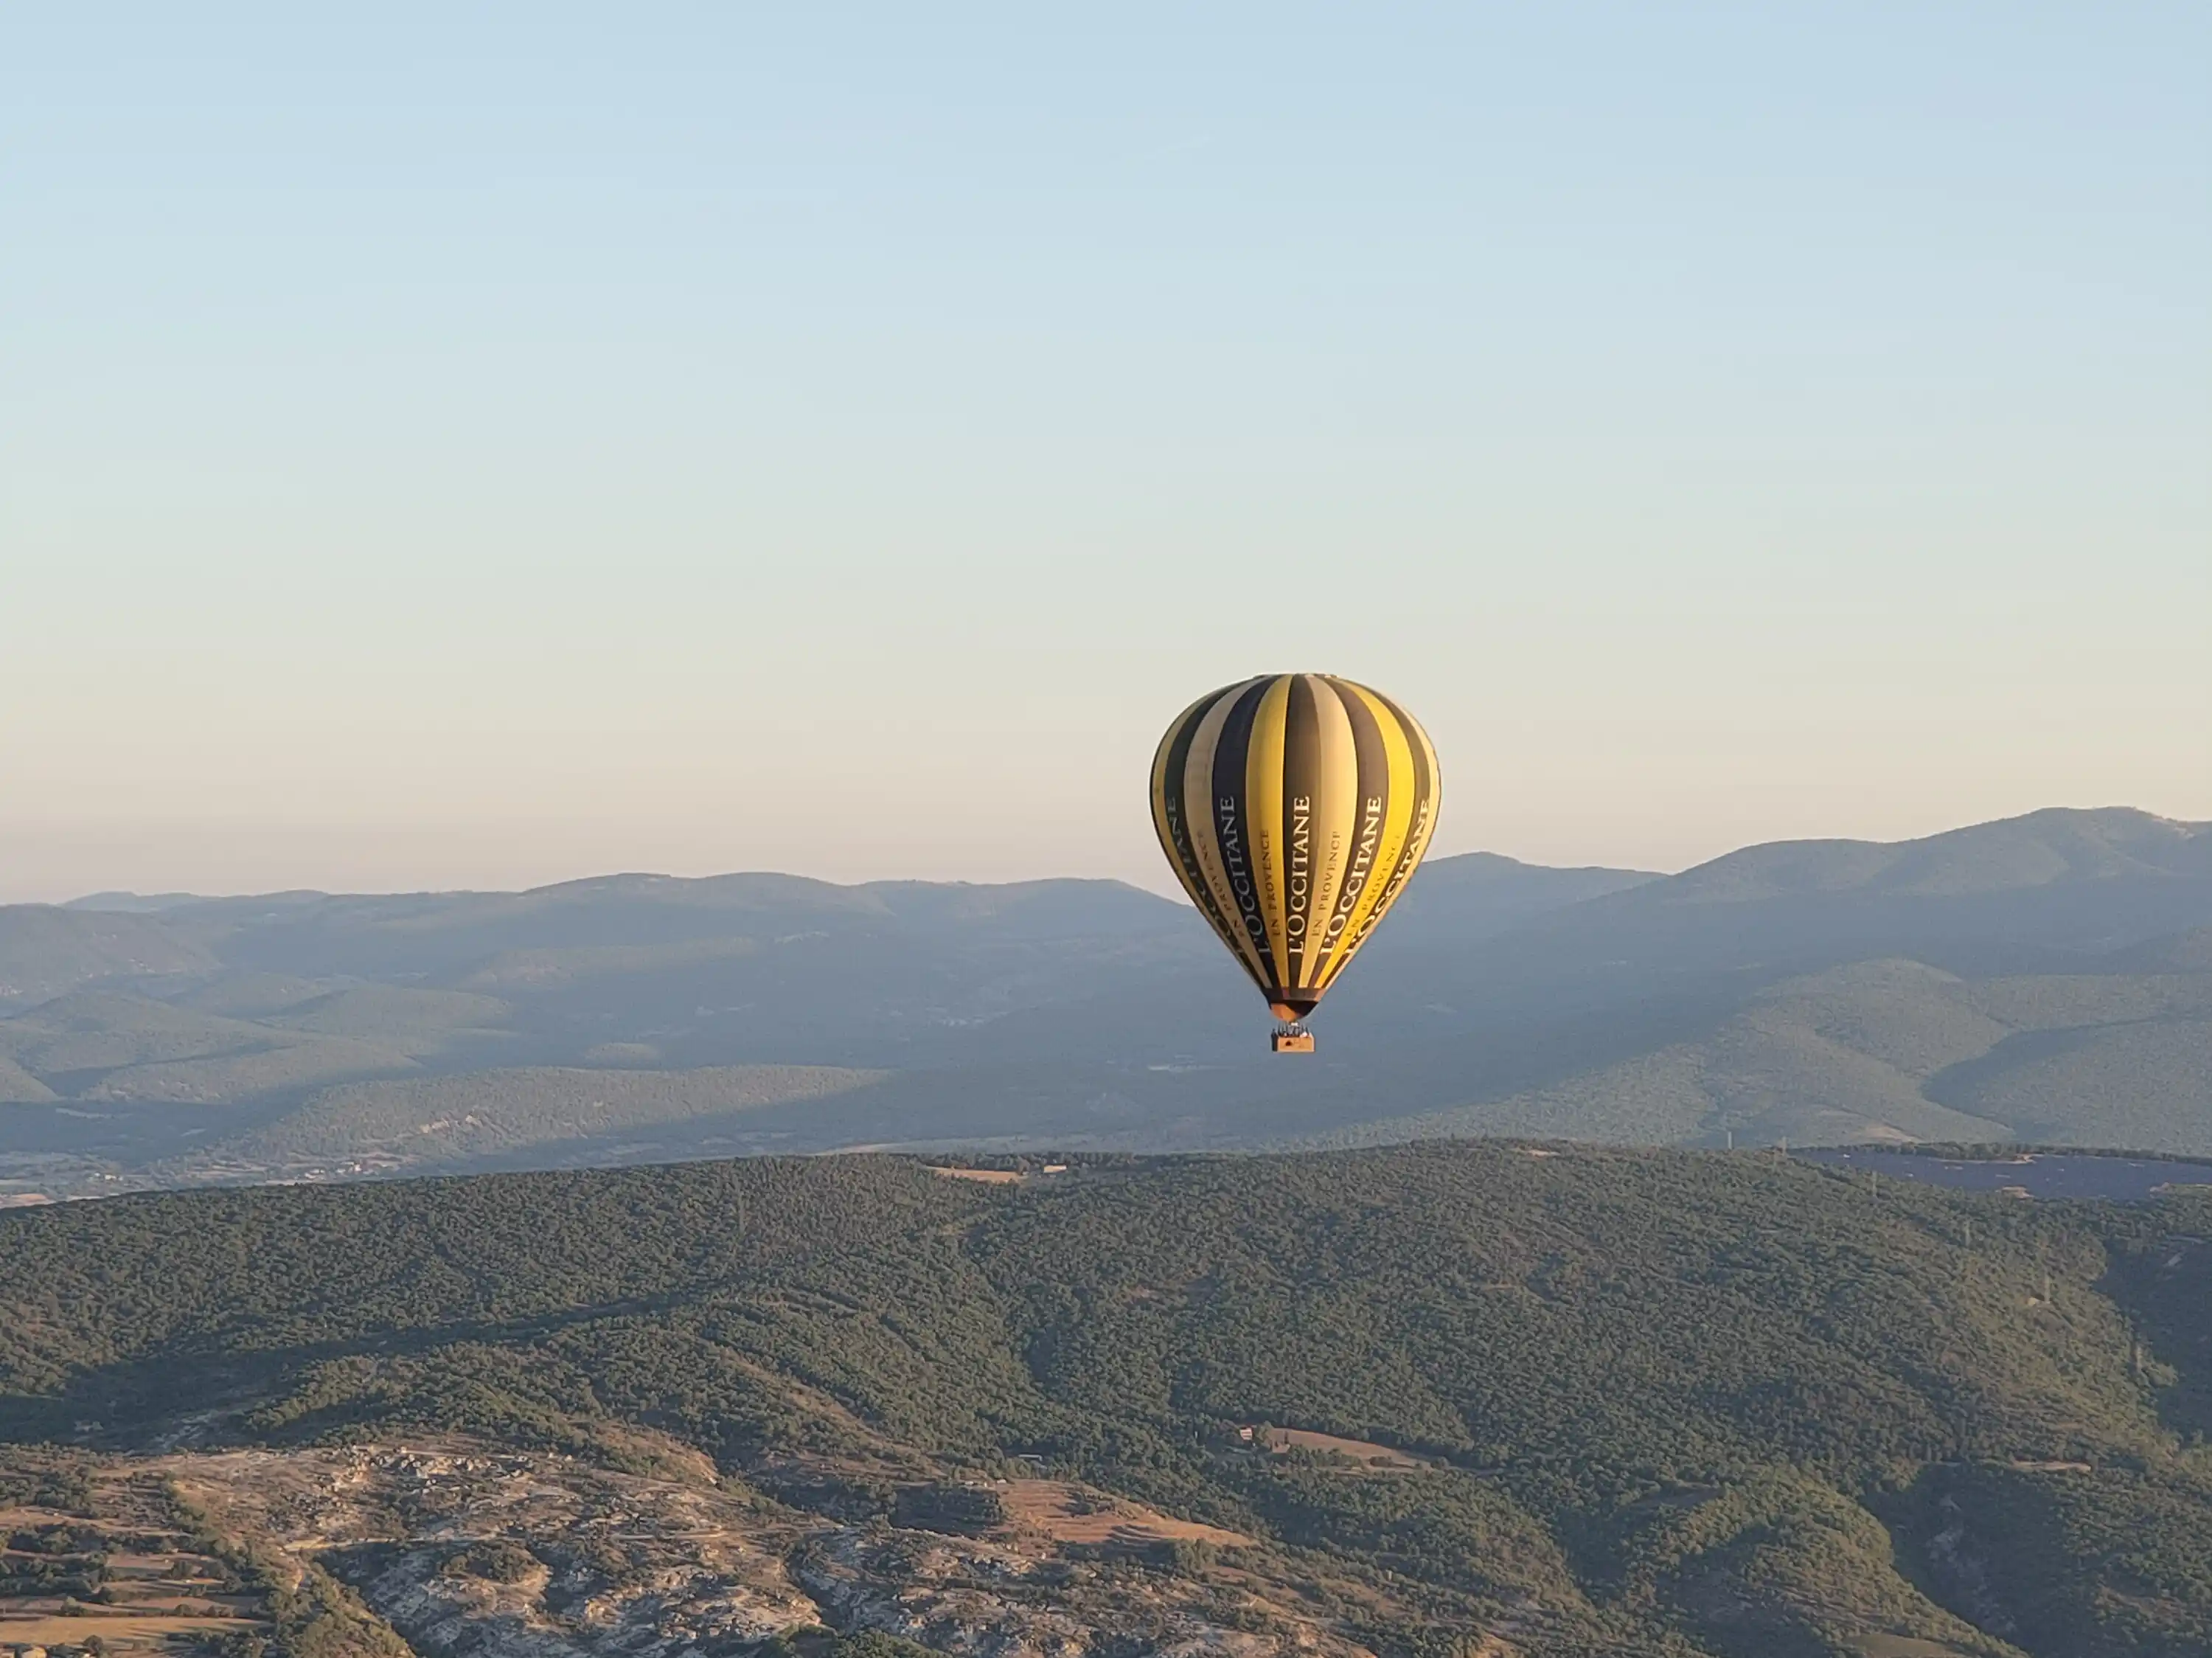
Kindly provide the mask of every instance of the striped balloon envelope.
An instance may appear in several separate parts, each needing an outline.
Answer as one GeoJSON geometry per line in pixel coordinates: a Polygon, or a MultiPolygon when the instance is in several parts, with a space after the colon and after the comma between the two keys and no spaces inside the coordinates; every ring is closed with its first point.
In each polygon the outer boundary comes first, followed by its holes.
{"type": "Polygon", "coordinates": [[[1216,690],[1192,704],[1170,725],[1154,757],[1150,789],[1156,829],[1164,850],[1188,895],[1291,1029],[1277,1033],[1278,1050],[1310,1051],[1312,1042],[1301,1026],[1395,901],[1426,850],[1436,820],[1441,777],[1434,749],[1418,722],[1382,693],[1333,675],[1289,674],[1259,677],[1216,690]]]}

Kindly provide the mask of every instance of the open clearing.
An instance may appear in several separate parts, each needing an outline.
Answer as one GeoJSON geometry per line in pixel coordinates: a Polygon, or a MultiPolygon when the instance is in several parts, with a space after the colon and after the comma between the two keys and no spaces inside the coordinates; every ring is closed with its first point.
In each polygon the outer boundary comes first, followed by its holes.
{"type": "Polygon", "coordinates": [[[1919,1637],[1877,1633],[1854,1637],[1864,1658],[1968,1658],[1965,1650],[1958,1647],[1919,1637]]]}
{"type": "Polygon", "coordinates": [[[940,1177],[997,1185],[1018,1183],[1023,1178],[1018,1172],[1006,1170],[961,1168],[939,1166],[930,1166],[932,1173],[940,1177]]]}
{"type": "Polygon", "coordinates": [[[1242,1534],[1197,1522],[1175,1520],[1126,1500],[1106,1497],[1056,1480],[1012,1480],[998,1489],[1010,1521],[1014,1527],[1042,1533],[1057,1543],[1135,1547],[1181,1541],[1203,1541],[1220,1546],[1243,1546],[1252,1541],[1242,1534]]]}
{"type": "Polygon", "coordinates": [[[1253,1428],[1254,1442],[1278,1455],[1294,1449],[1345,1455],[1379,1471],[1404,1472],[1421,1471],[1432,1466],[1424,1460],[1382,1444],[1317,1432],[1277,1428],[1261,1424],[1253,1428]]]}

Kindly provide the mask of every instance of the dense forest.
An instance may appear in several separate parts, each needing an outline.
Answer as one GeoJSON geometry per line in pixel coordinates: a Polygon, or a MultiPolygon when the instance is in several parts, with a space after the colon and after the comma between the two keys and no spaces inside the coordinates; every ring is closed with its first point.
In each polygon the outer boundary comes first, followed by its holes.
{"type": "Polygon", "coordinates": [[[764,1503],[958,1529],[981,1524],[960,1482],[1041,1469],[1253,1540],[1243,1553],[1345,1588],[1342,1628],[1379,1651],[1453,1653],[1497,1629],[1528,1653],[2204,1655],[2212,1633],[2212,1197],[2179,1188],[2146,1205],[2050,1204],[1942,1191],[1776,1158],[1486,1143],[1263,1158],[1095,1159],[987,1182],[878,1155],[143,1196],[0,1215],[0,1439],[122,1451],[185,1444],[334,1445],[439,1430],[619,1467],[647,1464],[661,1442],[696,1448],[764,1503]]]}

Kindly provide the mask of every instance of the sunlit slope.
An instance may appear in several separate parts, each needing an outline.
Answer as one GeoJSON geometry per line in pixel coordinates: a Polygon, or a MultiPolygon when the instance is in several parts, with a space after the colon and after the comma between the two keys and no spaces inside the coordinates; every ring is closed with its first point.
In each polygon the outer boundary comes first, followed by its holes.
{"type": "Polygon", "coordinates": [[[174,1194],[0,1216],[0,1432],[134,1447],[174,1436],[286,1442],[450,1429],[619,1460],[627,1425],[666,1430],[791,1502],[852,1505],[876,1482],[1005,1477],[1012,1454],[1283,1550],[1399,1598],[1395,1635],[1503,1632],[1527,1652],[2200,1654],[2212,1639],[2212,1466],[2185,1442],[2208,1383],[2201,1330],[2212,1320],[2212,1213],[2203,1202],[2075,1210],[1864,1182],[1780,1160],[1488,1144],[1285,1158],[1091,1165],[1007,1186],[954,1181],[884,1158],[757,1161],[415,1184],[174,1194]],[[1252,1452],[1238,1429],[1273,1423],[1395,1450],[1394,1464],[1252,1452]]]}
{"type": "Polygon", "coordinates": [[[112,991],[85,990],[63,995],[0,1024],[0,1051],[55,1091],[88,1104],[222,1102],[349,1077],[411,1070],[409,1045],[228,1017],[112,991]]]}
{"type": "Polygon", "coordinates": [[[289,1167],[304,1159],[362,1166],[356,1172],[386,1172],[416,1164],[494,1159],[533,1150],[548,1158],[558,1157],[563,1143],[611,1141],[698,1119],[720,1119],[782,1104],[825,1109],[838,1097],[882,1081],[882,1072],[822,1067],[736,1066],[678,1071],[524,1067],[450,1077],[352,1083],[321,1091],[307,1104],[264,1129],[226,1143],[225,1154],[254,1166],[289,1167]]]}
{"type": "Polygon", "coordinates": [[[1650,1143],[1823,1143],[1849,1140],[2020,1141],[2212,1153],[2212,973],[2070,973],[1971,978],[1907,960],[1887,959],[1786,980],[1754,995],[1687,1037],[1552,1082],[1446,1110],[1384,1118],[1337,1134],[1370,1143],[1442,1134],[1536,1134],[1650,1143]]]}

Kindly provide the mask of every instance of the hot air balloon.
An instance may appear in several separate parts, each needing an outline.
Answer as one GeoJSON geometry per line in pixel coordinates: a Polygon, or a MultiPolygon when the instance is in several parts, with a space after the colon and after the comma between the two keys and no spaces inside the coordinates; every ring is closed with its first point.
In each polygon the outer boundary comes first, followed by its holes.
{"type": "Polygon", "coordinates": [[[1200,697],[1169,727],[1152,762],[1151,793],[1155,825],[1164,853],[1194,903],[1257,984],[1276,1017],[1275,1051],[1312,1051],[1313,1038],[1303,1023],[1401,892],[1427,847],[1437,816],[1440,777],[1434,749],[1419,723],[1382,693],[1333,675],[1288,674],[1252,678],[1200,697]]]}

